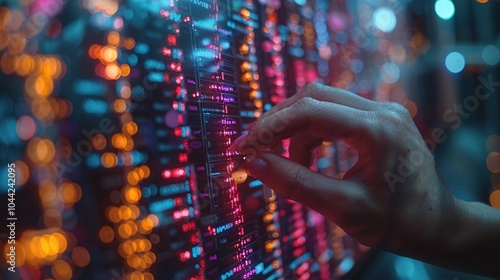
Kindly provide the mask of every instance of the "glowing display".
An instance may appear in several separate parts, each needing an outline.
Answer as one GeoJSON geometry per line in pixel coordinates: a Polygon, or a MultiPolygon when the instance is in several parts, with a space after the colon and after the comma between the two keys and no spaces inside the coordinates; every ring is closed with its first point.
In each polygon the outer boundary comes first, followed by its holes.
{"type": "MultiPolygon", "coordinates": [[[[32,211],[26,216],[18,238],[18,276],[26,279],[338,279],[348,272],[368,249],[351,240],[339,227],[304,206],[284,199],[246,173],[241,165],[242,158],[227,148],[260,116],[313,81],[347,89],[368,97],[376,86],[382,100],[399,85],[399,63],[406,57],[407,49],[383,37],[396,29],[396,11],[391,7],[359,6],[371,12],[359,19],[360,25],[377,27],[375,36],[354,27],[348,16],[352,11],[341,1],[312,0],[288,1],[257,0],[85,1],[21,1],[16,7],[0,7],[0,64],[3,75],[0,80],[8,82],[0,101],[1,112],[7,117],[0,123],[3,129],[13,133],[0,135],[0,141],[10,148],[3,158],[16,158],[20,194],[32,211]],[[378,81],[368,83],[366,76],[375,72],[378,81]],[[376,50],[378,66],[370,60],[376,50]]],[[[355,163],[355,153],[341,143],[325,142],[318,151],[314,169],[329,176],[340,176],[355,163]]],[[[494,63],[495,48],[483,52],[484,59],[494,63]]],[[[284,141],[280,151],[287,157],[289,141],[284,141]]]]}

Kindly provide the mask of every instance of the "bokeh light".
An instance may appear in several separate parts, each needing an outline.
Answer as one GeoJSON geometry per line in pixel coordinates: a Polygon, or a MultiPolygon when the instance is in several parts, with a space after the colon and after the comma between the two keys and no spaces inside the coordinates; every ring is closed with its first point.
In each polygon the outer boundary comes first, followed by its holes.
{"type": "Polygon", "coordinates": [[[91,259],[90,256],[90,255],[87,249],[83,247],[75,247],[72,252],[72,259],[74,264],[78,267],[85,267],[89,264],[91,259]]]}
{"type": "Polygon", "coordinates": [[[455,12],[455,8],[454,3],[450,0],[437,0],[435,3],[434,8],[436,13],[440,18],[444,20],[448,20],[452,18],[454,16],[455,12]]]}
{"type": "Polygon", "coordinates": [[[393,31],[397,24],[397,20],[396,16],[392,10],[388,8],[384,7],[380,7],[375,10],[373,14],[373,22],[376,27],[382,31],[386,33],[393,31]]]}
{"type": "Polygon", "coordinates": [[[55,279],[58,280],[69,280],[73,277],[73,272],[71,267],[68,263],[68,262],[61,260],[57,260],[52,266],[52,275],[53,273],[55,279]]]}
{"type": "Polygon", "coordinates": [[[399,67],[395,64],[390,62],[384,64],[381,68],[380,73],[381,78],[385,83],[392,84],[396,82],[397,82],[400,77],[400,71],[399,67]]]}
{"type": "Polygon", "coordinates": [[[80,200],[82,195],[82,191],[79,185],[75,183],[69,182],[65,182],[60,185],[58,189],[58,193],[59,199],[66,207],[72,207],[76,202],[80,200]]]}
{"type": "Polygon", "coordinates": [[[99,231],[99,237],[102,242],[107,243],[111,243],[114,239],[114,232],[112,228],[108,226],[103,226],[99,231]]]}
{"type": "Polygon", "coordinates": [[[500,209],[500,190],[496,190],[491,193],[489,198],[490,202],[490,205],[495,208],[500,209]]]}
{"type": "Polygon", "coordinates": [[[243,169],[239,169],[231,173],[231,177],[234,179],[237,184],[241,184],[245,182],[247,180],[248,176],[247,172],[243,169]]]}
{"type": "Polygon", "coordinates": [[[460,72],[464,69],[465,65],[465,59],[463,55],[457,52],[452,52],[446,56],[445,63],[446,67],[450,72],[454,73],[458,73],[460,72]]]}
{"type": "Polygon", "coordinates": [[[114,167],[117,165],[118,161],[118,157],[113,153],[111,153],[107,152],[109,153],[104,153],[101,158],[101,161],[104,167],[109,168],[114,167]]]}
{"type": "Polygon", "coordinates": [[[491,153],[492,152],[500,152],[500,136],[495,134],[493,134],[488,137],[486,141],[486,150],[491,153]]]}
{"type": "Polygon", "coordinates": [[[418,107],[416,103],[414,101],[410,100],[406,100],[403,105],[407,108],[410,113],[412,117],[415,117],[418,112],[418,107]]]}
{"type": "Polygon", "coordinates": [[[499,63],[500,61],[500,48],[494,45],[488,45],[486,46],[485,46],[482,52],[482,57],[485,63],[489,65],[495,65],[499,63]]]}
{"type": "Polygon", "coordinates": [[[94,149],[99,150],[99,151],[104,149],[106,146],[107,142],[105,137],[101,134],[96,134],[92,139],[92,144],[94,149]]]}
{"type": "Polygon", "coordinates": [[[32,138],[28,143],[27,150],[27,154],[33,163],[47,163],[51,161],[54,157],[56,152],[55,147],[51,140],[44,138],[32,138]]]}
{"type": "Polygon", "coordinates": [[[486,160],[486,164],[489,171],[493,173],[497,173],[500,172],[500,153],[498,152],[490,152],[486,160]]]}
{"type": "Polygon", "coordinates": [[[16,184],[19,188],[20,187],[24,186],[28,181],[30,176],[30,169],[28,165],[24,161],[18,160],[14,162],[14,163],[16,167],[16,184]]]}

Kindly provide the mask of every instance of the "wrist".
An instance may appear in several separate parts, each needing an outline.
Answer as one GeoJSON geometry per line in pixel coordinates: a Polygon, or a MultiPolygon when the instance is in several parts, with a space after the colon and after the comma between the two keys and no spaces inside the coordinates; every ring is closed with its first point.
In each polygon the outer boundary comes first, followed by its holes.
{"type": "Polygon", "coordinates": [[[435,221],[420,229],[421,235],[416,231],[409,231],[410,234],[405,236],[402,246],[393,252],[445,267],[490,276],[499,277],[496,261],[500,255],[500,244],[498,240],[498,232],[500,232],[500,211],[478,202],[467,202],[459,200],[450,195],[451,199],[443,203],[443,209],[433,217],[428,217],[428,221],[435,221]]]}
{"type": "Polygon", "coordinates": [[[418,258],[430,250],[433,251],[445,251],[451,248],[456,248],[455,244],[461,242],[456,239],[456,233],[460,231],[465,224],[464,218],[468,208],[466,204],[462,201],[458,200],[441,185],[436,185],[417,195],[413,196],[412,202],[407,204],[405,210],[396,215],[397,224],[387,240],[396,241],[389,244],[389,250],[396,253],[418,258]]]}
{"type": "Polygon", "coordinates": [[[494,245],[498,247],[498,242],[497,237],[500,230],[500,211],[489,206],[483,203],[475,202],[465,202],[467,201],[456,200],[456,215],[454,220],[455,228],[450,228],[449,233],[449,238],[447,243],[445,243],[447,248],[450,252],[466,252],[481,249],[485,249],[485,253],[494,245]]]}

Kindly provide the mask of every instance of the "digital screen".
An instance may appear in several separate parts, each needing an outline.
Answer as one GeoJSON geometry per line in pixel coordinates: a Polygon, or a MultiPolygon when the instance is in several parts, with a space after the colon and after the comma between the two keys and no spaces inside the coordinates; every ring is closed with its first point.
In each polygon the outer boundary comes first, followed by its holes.
{"type": "MultiPolygon", "coordinates": [[[[311,0],[280,1],[270,0],[232,0],[224,1],[188,0],[126,1],[104,0],[64,1],[54,0],[6,1],[0,9],[1,109],[3,134],[1,140],[2,175],[8,174],[6,165],[15,164],[16,180],[14,213],[15,230],[8,232],[1,241],[5,260],[0,265],[4,279],[341,279],[369,249],[357,243],[324,217],[300,204],[285,199],[244,172],[241,156],[229,151],[230,144],[239,136],[247,132],[248,126],[266,111],[302,89],[308,83],[317,82],[348,89],[370,98],[371,86],[360,73],[364,66],[369,72],[362,49],[373,47],[356,38],[349,9],[343,1],[311,0]],[[7,239],[14,232],[14,265],[9,264],[12,251],[7,239]]],[[[356,161],[356,153],[341,143],[325,142],[318,148],[313,169],[330,176],[339,176],[356,161]]],[[[0,199],[7,201],[9,193],[5,186],[0,199]]],[[[288,142],[283,140],[282,154],[287,156],[288,142]]],[[[370,40],[385,40],[382,35],[370,40]]]]}

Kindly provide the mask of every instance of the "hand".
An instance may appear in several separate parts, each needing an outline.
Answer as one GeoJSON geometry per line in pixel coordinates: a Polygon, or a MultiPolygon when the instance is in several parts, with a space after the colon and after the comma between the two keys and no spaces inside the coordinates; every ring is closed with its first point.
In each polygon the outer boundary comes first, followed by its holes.
{"type": "Polygon", "coordinates": [[[319,85],[308,85],[305,89],[263,115],[246,136],[237,140],[234,146],[239,153],[250,156],[247,162],[247,172],[287,198],[300,202],[329,218],[365,245],[373,246],[382,242],[389,248],[400,247],[402,242],[410,235],[422,234],[421,227],[429,228],[429,235],[440,230],[440,220],[451,214],[448,210],[453,208],[454,199],[443,186],[435,169],[433,158],[406,108],[395,103],[380,103],[368,100],[346,91],[319,85]],[[310,170],[312,150],[324,141],[341,140],[358,151],[359,160],[345,175],[342,180],[331,178],[310,170]],[[290,160],[265,151],[284,139],[290,137],[290,160]]]}
{"type": "Polygon", "coordinates": [[[301,203],[326,216],[363,244],[380,248],[443,266],[491,276],[500,277],[500,272],[496,263],[500,255],[500,211],[479,203],[469,203],[455,199],[447,190],[439,177],[433,158],[406,108],[398,104],[373,102],[343,90],[320,85],[309,85],[300,92],[266,112],[250,129],[250,133],[239,138],[233,143],[232,148],[247,156],[246,167],[248,173],[287,198],[301,203]],[[358,151],[359,160],[340,180],[320,174],[309,169],[312,157],[312,150],[326,140],[341,140],[358,151]],[[289,159],[270,152],[281,140],[290,138],[289,159]]]}

